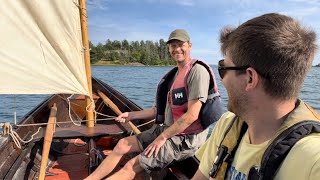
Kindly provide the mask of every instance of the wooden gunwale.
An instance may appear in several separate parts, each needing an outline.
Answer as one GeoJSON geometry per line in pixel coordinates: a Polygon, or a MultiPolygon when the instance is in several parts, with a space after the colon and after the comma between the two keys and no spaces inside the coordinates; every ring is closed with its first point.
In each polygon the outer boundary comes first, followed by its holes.
{"type": "MultiPolygon", "coordinates": [[[[88,176],[89,157],[87,144],[82,144],[82,146],[76,146],[75,140],[77,136],[66,138],[62,136],[54,140],[51,149],[50,154],[59,154],[55,160],[50,159],[54,164],[51,163],[50,173],[57,174],[54,176],[46,176],[46,179],[80,179],[88,176]],[[65,147],[58,152],[60,142],[64,142],[65,147]],[[69,161],[74,161],[73,163],[69,161]]],[[[10,137],[0,137],[0,162],[4,162],[0,166],[0,179],[28,176],[28,179],[36,179],[38,175],[39,159],[36,158],[40,155],[31,155],[37,151],[41,151],[35,147],[41,146],[43,140],[42,135],[45,131],[44,125],[38,136],[36,136],[33,142],[36,145],[25,145],[22,150],[18,150],[12,142],[10,137]],[[27,152],[25,155],[21,156],[21,152],[27,152]],[[16,165],[21,163],[21,167],[16,165]],[[25,172],[23,168],[27,169],[25,172]]],[[[71,95],[54,95],[45,100],[30,112],[26,114],[25,118],[19,124],[43,123],[47,121],[49,116],[49,108],[53,103],[57,103],[58,109],[57,118],[57,122],[65,121],[69,121],[68,112],[68,103],[63,100],[71,95]]],[[[121,138],[130,135],[131,131],[130,126],[124,123],[118,123],[114,121],[98,121],[97,126],[106,127],[109,125],[115,125],[122,128],[123,133],[110,135],[107,133],[93,138],[96,143],[97,150],[101,151],[103,157],[107,156],[112,150],[117,141],[121,138]]],[[[103,82],[93,77],[93,91],[95,95],[97,89],[102,92],[111,100],[116,104],[121,112],[142,110],[138,105],[128,99],[119,92],[103,82]]],[[[189,178],[191,178],[197,167],[192,165],[194,161],[186,161],[175,166],[189,178]],[[185,173],[183,169],[187,171],[185,173]]],[[[30,127],[16,127],[15,131],[26,140],[30,139],[31,134],[37,131],[37,127],[32,126],[30,127]]],[[[101,99],[96,98],[96,107],[101,109],[99,112],[113,116],[117,116],[101,99]]],[[[73,110],[85,117],[85,113],[80,112],[81,106],[85,106],[84,98],[78,98],[75,96],[71,102],[81,104],[72,106],[73,110]]],[[[77,128],[71,124],[61,124],[56,127],[56,131],[77,128]]],[[[178,179],[182,173],[175,175],[169,170],[165,179],[178,179]]],[[[132,122],[137,126],[148,121],[145,120],[137,120],[132,122]]],[[[138,128],[142,131],[149,129],[153,123],[138,128]]],[[[83,142],[88,141],[88,137],[82,136],[77,142],[83,142]]],[[[145,179],[146,175],[140,174],[135,179],[145,179]]],[[[120,163],[119,167],[123,166],[126,161],[129,157],[120,163]]],[[[98,114],[97,119],[104,118],[98,114]]],[[[172,171],[178,172],[174,166],[172,171]]]]}

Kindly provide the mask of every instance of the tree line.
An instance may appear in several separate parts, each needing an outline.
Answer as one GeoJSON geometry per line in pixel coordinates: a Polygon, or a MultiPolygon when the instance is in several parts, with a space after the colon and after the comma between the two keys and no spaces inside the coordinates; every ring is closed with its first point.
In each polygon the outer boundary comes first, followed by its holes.
{"type": "Polygon", "coordinates": [[[126,40],[120,41],[116,40],[112,41],[108,39],[105,44],[99,43],[96,46],[89,41],[90,51],[90,58],[92,64],[99,62],[109,62],[113,64],[125,65],[131,63],[140,63],[146,65],[174,65],[175,63],[174,59],[173,59],[168,51],[167,43],[162,39],[159,40],[159,42],[155,42],[147,40],[148,41],[131,41],[130,43],[126,40]]]}

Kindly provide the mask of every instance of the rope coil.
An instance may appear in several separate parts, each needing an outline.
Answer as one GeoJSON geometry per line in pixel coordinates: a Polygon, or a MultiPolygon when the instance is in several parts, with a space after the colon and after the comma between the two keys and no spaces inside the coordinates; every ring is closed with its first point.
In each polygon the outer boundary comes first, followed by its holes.
{"type": "Polygon", "coordinates": [[[5,128],[4,126],[5,132],[5,133],[9,134],[11,137],[16,146],[20,149],[21,149],[21,144],[20,142],[24,143],[25,144],[26,144],[32,141],[34,136],[40,132],[41,127],[39,127],[37,131],[33,134],[32,134],[30,139],[25,141],[26,140],[21,139],[17,132],[13,131],[12,126],[10,123],[5,123],[5,128]]]}

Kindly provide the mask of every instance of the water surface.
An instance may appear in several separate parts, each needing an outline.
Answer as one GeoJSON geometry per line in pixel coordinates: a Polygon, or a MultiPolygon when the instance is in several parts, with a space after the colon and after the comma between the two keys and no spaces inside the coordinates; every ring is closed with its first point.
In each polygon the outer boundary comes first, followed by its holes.
{"type": "MultiPolygon", "coordinates": [[[[126,95],[130,99],[143,108],[147,108],[153,106],[157,84],[162,76],[173,67],[168,67],[146,66],[142,67],[126,66],[92,66],[92,75],[102,80],[120,92],[126,95]]],[[[11,95],[0,95],[0,122],[6,122],[8,121],[13,122],[14,113],[16,110],[18,122],[22,118],[24,114],[31,110],[44,99],[48,95],[19,95],[15,96],[11,95]]],[[[307,76],[301,92],[300,97],[318,111],[320,111],[320,67],[313,67],[307,76]]],[[[226,111],[227,97],[226,91],[218,77],[216,77],[224,108],[226,111]]],[[[216,65],[212,67],[216,76],[218,76],[216,65]]]]}

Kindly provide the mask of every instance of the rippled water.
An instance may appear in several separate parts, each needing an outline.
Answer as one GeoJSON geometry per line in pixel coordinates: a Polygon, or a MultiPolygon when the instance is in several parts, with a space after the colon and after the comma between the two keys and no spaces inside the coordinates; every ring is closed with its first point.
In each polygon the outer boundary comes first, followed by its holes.
{"type": "MultiPolygon", "coordinates": [[[[120,66],[92,66],[92,75],[102,80],[113,87],[120,92],[126,95],[130,99],[143,108],[151,107],[154,101],[156,86],[162,76],[173,67],[142,67],[120,66]]],[[[46,95],[38,96],[40,95],[18,95],[15,99],[13,95],[0,95],[0,122],[10,121],[13,122],[13,116],[15,109],[17,113],[17,120],[21,119],[23,115],[32,109],[46,97],[46,95]]],[[[300,95],[301,98],[317,110],[320,111],[320,67],[313,67],[309,73],[306,79],[300,95]]],[[[225,106],[227,102],[227,94],[220,80],[217,80],[218,86],[222,97],[223,105],[225,106]]],[[[213,69],[216,75],[218,75],[215,65],[213,69]]]]}

